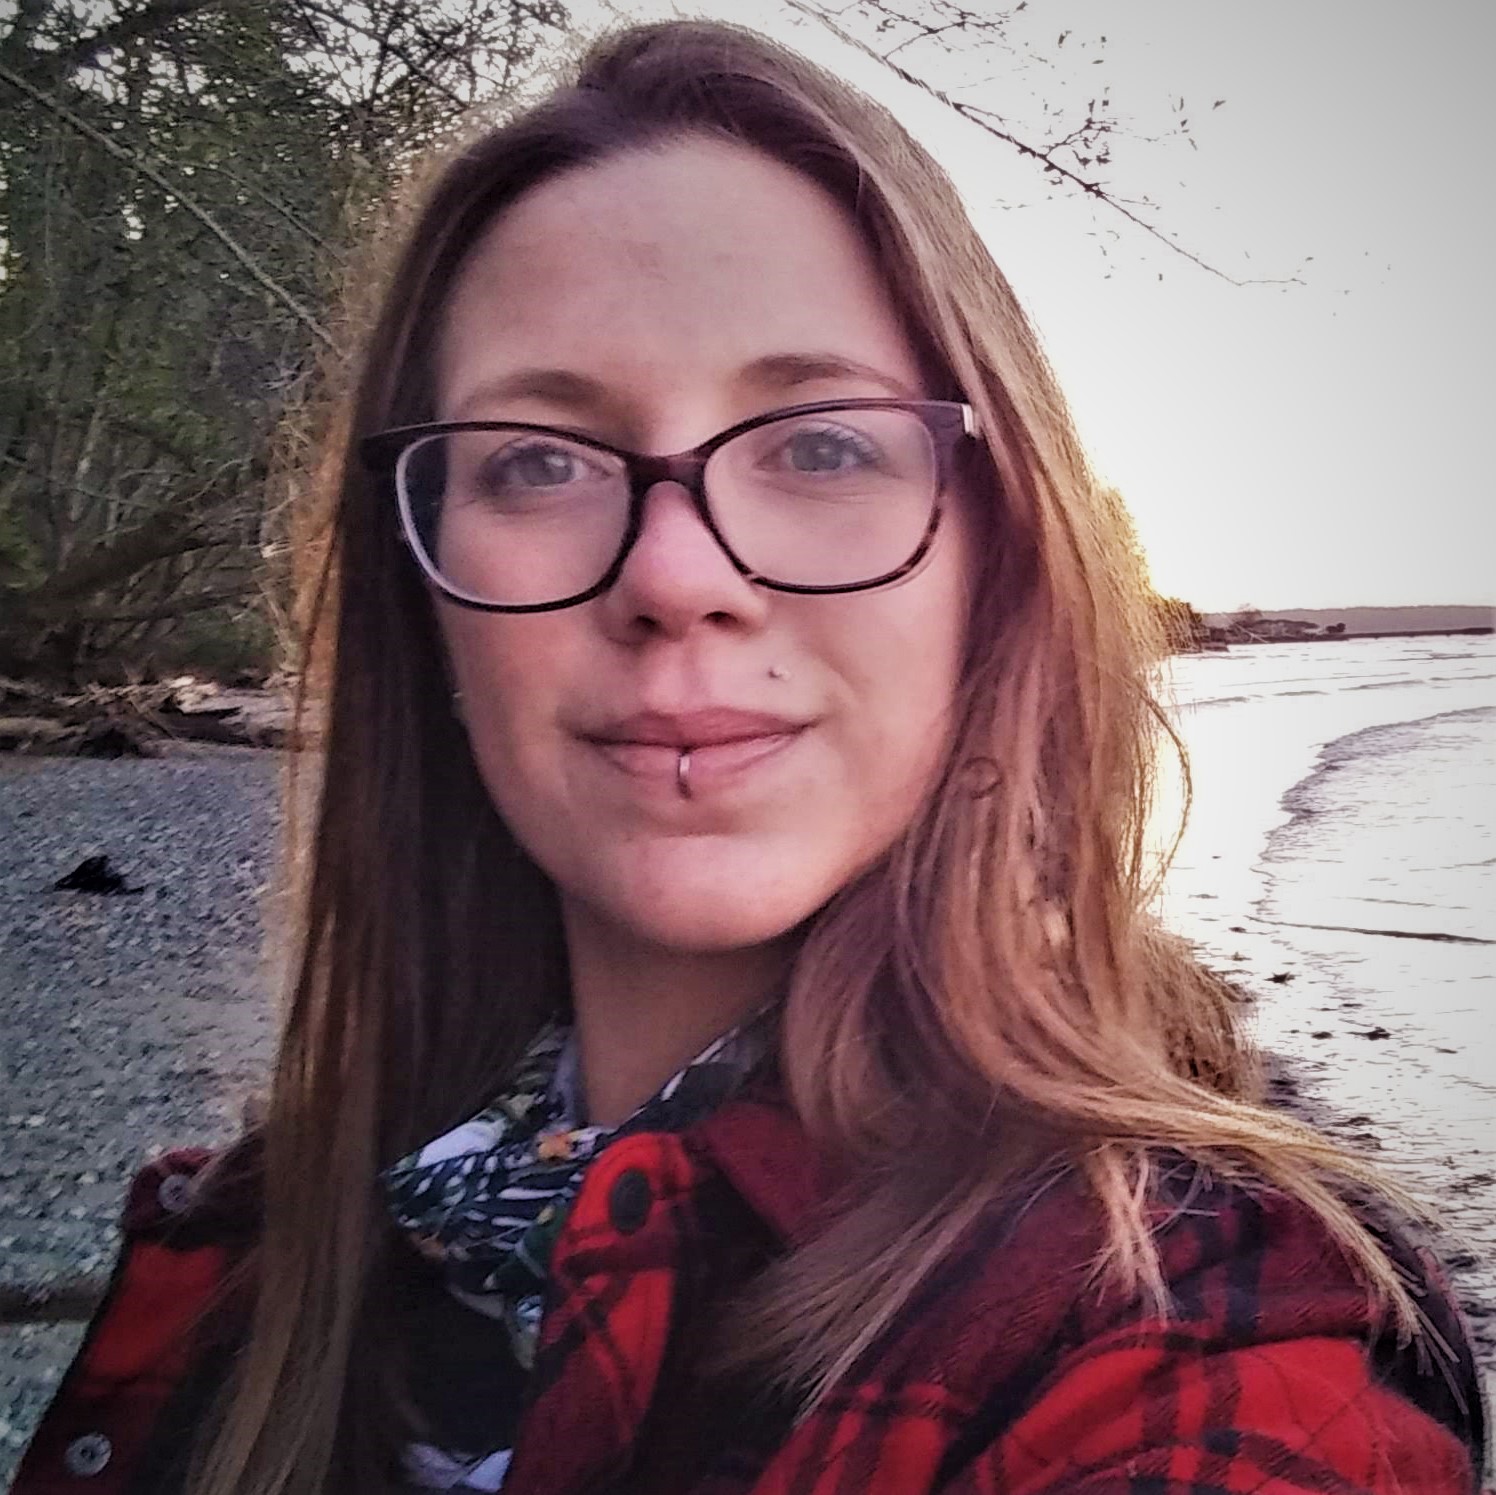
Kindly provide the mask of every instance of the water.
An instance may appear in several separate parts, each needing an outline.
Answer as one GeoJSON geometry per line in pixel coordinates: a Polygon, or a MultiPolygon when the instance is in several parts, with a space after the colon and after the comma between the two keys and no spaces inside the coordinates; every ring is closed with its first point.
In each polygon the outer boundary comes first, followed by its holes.
{"type": "MultiPolygon", "coordinates": [[[[1258,997],[1252,1014],[1260,1043],[1288,1060],[1310,1103],[1332,1119],[1330,1128],[1434,1203],[1447,1223],[1457,1278],[1487,1360],[1488,1385],[1496,1380],[1496,1102],[1496,638],[1445,637],[1248,646],[1176,659],[1170,669],[1177,722],[1192,760],[1193,812],[1160,899],[1164,918],[1258,997]]],[[[1180,785],[1167,784],[1159,826],[1178,810],[1180,785]]]]}
{"type": "MultiPolygon", "coordinates": [[[[1484,1050],[1496,1008],[1496,639],[1455,637],[1426,640],[1353,640],[1338,644],[1265,645],[1181,658],[1172,664],[1177,719],[1192,761],[1195,794],[1191,817],[1163,894],[1164,915],[1223,965],[1273,965],[1317,990],[1278,993],[1258,1011],[1261,1038],[1287,1054],[1320,1059],[1303,1027],[1313,1015],[1340,1016],[1350,1031],[1365,1031],[1396,1017],[1402,1048],[1415,1043],[1430,1070],[1416,1097],[1496,1149],[1496,1067],[1484,1050]],[[1346,999],[1364,1003],[1368,1021],[1355,1028],[1346,999]]],[[[1380,1062],[1366,1049],[1357,1062],[1380,1062]]]]}

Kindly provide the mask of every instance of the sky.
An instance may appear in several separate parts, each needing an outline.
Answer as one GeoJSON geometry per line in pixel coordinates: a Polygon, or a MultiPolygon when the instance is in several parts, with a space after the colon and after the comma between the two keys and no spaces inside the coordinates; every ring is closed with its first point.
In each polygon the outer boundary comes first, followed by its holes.
{"type": "MultiPolygon", "coordinates": [[[[913,89],[783,0],[580,0],[577,17],[718,14],[775,35],[878,97],[924,142],[955,180],[978,227],[1040,332],[1098,471],[1121,491],[1134,515],[1158,590],[1209,610],[1496,603],[1496,488],[1485,451],[1496,428],[1496,178],[1488,148],[1488,65],[1496,50],[1496,4],[1489,0],[1255,0],[1251,6],[1206,0],[1031,0],[1010,31],[1025,59],[921,43],[901,50],[899,61],[946,91],[1009,116],[1019,134],[1043,138],[1042,101],[1083,108],[1103,79],[1125,129],[1115,141],[1110,181],[1120,196],[1153,202],[1152,221],[1222,274],[1202,269],[1104,209],[1051,191],[1037,171],[1006,145],[913,89]],[[1187,117],[1193,146],[1174,126],[1187,117]]],[[[990,13],[994,0],[967,0],[968,7],[990,13]]]]}

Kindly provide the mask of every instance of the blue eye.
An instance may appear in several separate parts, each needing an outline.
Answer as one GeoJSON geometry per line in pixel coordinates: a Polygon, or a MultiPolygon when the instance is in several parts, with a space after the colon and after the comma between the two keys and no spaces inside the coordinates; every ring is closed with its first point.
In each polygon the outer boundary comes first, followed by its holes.
{"type": "Polygon", "coordinates": [[[496,491],[515,491],[556,488],[584,480],[591,474],[575,452],[559,446],[536,442],[512,446],[492,455],[484,465],[485,486],[496,491]]]}
{"type": "Polygon", "coordinates": [[[862,434],[843,427],[828,425],[798,430],[788,436],[780,450],[785,465],[797,473],[844,473],[880,466],[880,450],[862,434]]]}

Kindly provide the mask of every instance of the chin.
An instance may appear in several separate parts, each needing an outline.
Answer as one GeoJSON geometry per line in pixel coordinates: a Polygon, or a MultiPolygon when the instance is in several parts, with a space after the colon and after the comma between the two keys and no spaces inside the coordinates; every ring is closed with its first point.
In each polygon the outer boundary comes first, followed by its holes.
{"type": "Polygon", "coordinates": [[[663,949],[693,954],[720,954],[767,945],[789,935],[819,909],[820,903],[748,903],[737,897],[704,898],[697,889],[674,898],[651,902],[648,907],[632,906],[599,909],[609,921],[632,932],[640,940],[663,949]]]}
{"type": "Polygon", "coordinates": [[[575,891],[604,921],[642,941],[663,949],[705,954],[757,947],[777,941],[800,927],[824,905],[840,884],[836,878],[806,878],[803,856],[785,867],[775,859],[770,864],[744,865],[747,859],[724,856],[683,859],[683,864],[659,864],[613,868],[614,876],[575,891]]]}

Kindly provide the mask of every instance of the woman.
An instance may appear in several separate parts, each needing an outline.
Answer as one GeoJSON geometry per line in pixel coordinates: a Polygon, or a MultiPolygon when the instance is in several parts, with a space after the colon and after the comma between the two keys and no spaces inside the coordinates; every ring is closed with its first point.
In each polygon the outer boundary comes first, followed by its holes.
{"type": "Polygon", "coordinates": [[[223,1158],[176,1154],[138,1181],[121,1276],[25,1464],[19,1487],[271,1492],[404,1488],[543,1492],[1470,1491],[1481,1430],[1466,1340],[1422,1263],[1344,1198],[1362,1171],[1309,1131],[1252,1103],[1250,1065],[1215,985],[1146,922],[1140,848],[1154,711],[1145,683],[1153,646],[1126,521],[1097,491],[1031,332],[940,171],[882,111],[759,37],[709,24],[629,29],[593,50],[572,85],[458,155],[427,196],[389,281],[348,418],[312,635],[328,675],[325,773],[309,860],[302,960],[265,1125],[223,1158]]]}

